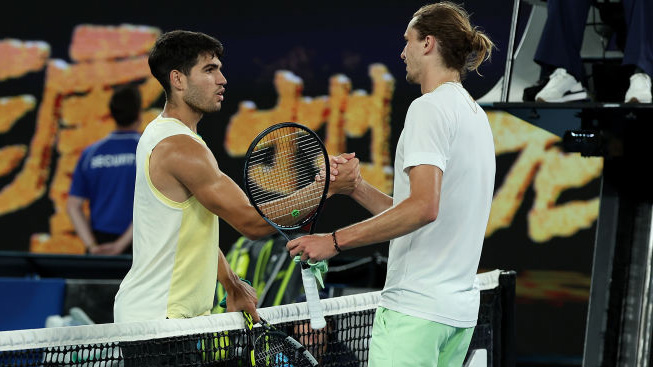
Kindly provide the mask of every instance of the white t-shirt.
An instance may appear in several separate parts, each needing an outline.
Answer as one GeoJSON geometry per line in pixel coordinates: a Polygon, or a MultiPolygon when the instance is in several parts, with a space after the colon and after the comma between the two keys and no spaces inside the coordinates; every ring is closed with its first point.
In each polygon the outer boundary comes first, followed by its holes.
{"type": "Polygon", "coordinates": [[[388,267],[385,286],[382,292],[380,306],[409,315],[457,327],[471,327],[476,325],[479,306],[479,292],[475,280],[494,190],[495,166],[495,154],[493,138],[486,114],[459,83],[450,82],[442,85],[432,92],[425,94],[413,101],[408,110],[404,128],[399,139],[396,151],[393,206],[409,197],[410,186],[408,173],[411,167],[425,164],[439,167],[443,172],[438,216],[435,221],[411,233],[390,241],[388,267]]]}

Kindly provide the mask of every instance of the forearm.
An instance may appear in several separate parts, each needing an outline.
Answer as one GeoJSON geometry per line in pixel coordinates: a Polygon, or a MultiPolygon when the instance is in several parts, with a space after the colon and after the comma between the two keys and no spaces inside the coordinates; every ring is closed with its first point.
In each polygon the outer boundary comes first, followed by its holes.
{"type": "Polygon", "coordinates": [[[393,207],[391,198],[365,183],[357,187],[353,196],[361,204],[373,212],[380,212],[372,218],[335,231],[332,236],[327,234],[311,235],[302,237],[289,241],[286,246],[292,256],[301,255],[302,260],[312,260],[317,261],[331,258],[342,250],[383,242],[411,233],[436,220],[438,216],[442,171],[437,167],[430,165],[421,165],[410,169],[410,196],[393,207]],[[338,246],[334,246],[335,239],[338,246]]]}
{"type": "Polygon", "coordinates": [[[390,208],[393,203],[393,199],[365,181],[362,181],[350,196],[353,199],[374,215],[377,215],[390,208]]]}
{"type": "Polygon", "coordinates": [[[241,234],[251,240],[256,240],[276,233],[276,230],[264,220],[254,207],[251,207],[238,210],[237,209],[223,215],[217,215],[224,220],[241,234]]]}
{"type": "Polygon", "coordinates": [[[221,250],[219,250],[218,267],[218,280],[222,285],[228,293],[240,280],[238,276],[231,268],[226,258],[221,250]]]}
{"type": "Polygon", "coordinates": [[[298,223],[315,210],[321,201],[324,187],[322,183],[313,182],[305,187],[287,196],[271,201],[263,203],[259,203],[258,205],[262,212],[274,223],[287,226],[292,226],[298,223]]]}
{"type": "Polygon", "coordinates": [[[77,235],[82,241],[88,250],[89,249],[97,245],[96,241],[92,233],[92,230],[88,218],[84,215],[81,203],[71,198],[67,206],[67,211],[74,227],[77,235]]]}
{"type": "Polygon", "coordinates": [[[392,207],[369,219],[336,231],[336,236],[339,246],[344,250],[371,244],[382,243],[407,234],[413,232],[436,219],[425,214],[426,210],[420,200],[412,198],[408,198],[396,206],[392,207]]]}
{"type": "Polygon", "coordinates": [[[258,300],[255,289],[247,283],[240,280],[240,278],[230,267],[223,253],[219,250],[218,280],[224,288],[227,294],[227,312],[244,311],[251,315],[256,323],[260,320],[256,309],[258,300]]]}

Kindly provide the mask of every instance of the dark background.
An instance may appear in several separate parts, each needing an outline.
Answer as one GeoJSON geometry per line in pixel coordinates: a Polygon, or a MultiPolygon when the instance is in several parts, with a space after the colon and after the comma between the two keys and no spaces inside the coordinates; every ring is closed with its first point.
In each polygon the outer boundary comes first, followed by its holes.
{"type": "MultiPolygon", "coordinates": [[[[239,101],[252,100],[260,110],[275,106],[277,95],[272,82],[276,70],[289,70],[304,80],[304,96],[328,96],[328,78],[340,72],[351,79],[352,89],[372,90],[367,68],[374,63],[383,63],[396,80],[392,104],[391,162],[394,158],[394,148],[403,124],[403,118],[410,102],[421,94],[418,86],[404,82],[405,65],[399,57],[404,45],[403,34],[413,12],[427,2],[415,1],[371,1],[315,3],[292,1],[278,3],[262,2],[231,2],[220,4],[200,1],[181,7],[155,7],[147,2],[114,1],[110,3],[86,3],[77,1],[63,7],[51,3],[39,4],[39,13],[29,17],[23,16],[33,4],[27,3],[16,4],[17,8],[25,7],[25,12],[17,11],[15,17],[9,16],[0,26],[0,38],[10,38],[24,41],[39,40],[47,42],[51,49],[50,59],[61,59],[71,64],[68,52],[74,28],[79,24],[108,25],[130,24],[157,27],[163,32],[178,29],[200,31],[216,36],[224,45],[223,70],[228,81],[226,98],[221,112],[205,116],[197,129],[215,154],[222,169],[238,182],[242,179],[242,160],[230,157],[223,149],[225,129],[230,118],[237,110],[239,101]]],[[[491,89],[503,74],[512,1],[470,1],[465,4],[473,23],[484,29],[497,45],[492,61],[480,68],[483,78],[475,73],[468,74],[465,85],[475,99],[481,97],[491,89]]],[[[0,218],[0,228],[14,228],[14,234],[2,245],[2,249],[25,250],[31,233],[48,232],[48,218],[52,211],[48,198],[44,196],[27,210],[0,218]]],[[[0,96],[32,95],[37,98],[37,107],[43,92],[45,74],[43,70],[0,82],[0,96]]],[[[0,146],[18,143],[26,144],[33,133],[38,108],[22,117],[7,134],[0,135],[0,146]]],[[[350,150],[358,150],[364,161],[367,140],[350,141],[350,150]]],[[[238,235],[227,225],[220,229],[225,239],[235,239],[238,235]]],[[[0,178],[1,187],[12,181],[20,166],[9,175],[0,178]]],[[[342,218],[343,222],[333,222],[334,227],[353,219],[325,214],[324,218],[342,218]]],[[[356,218],[367,215],[361,210],[353,211],[356,218]]],[[[163,98],[154,105],[162,107],[163,98]]],[[[329,204],[327,210],[339,204],[329,204]]]]}
{"type": "MultiPolygon", "coordinates": [[[[0,24],[0,38],[46,41],[51,47],[51,58],[71,62],[68,52],[74,28],[79,24],[110,25],[130,24],[157,27],[163,32],[178,29],[201,31],[217,37],[224,45],[223,70],[228,81],[226,99],[221,112],[205,116],[199,126],[199,132],[213,151],[222,169],[237,182],[241,183],[243,160],[230,157],[223,148],[226,125],[242,100],[251,100],[261,109],[272,108],[278,98],[272,82],[276,70],[290,70],[304,81],[303,95],[312,97],[328,95],[328,78],[340,72],[351,79],[353,89],[372,90],[367,68],[374,63],[384,63],[396,80],[392,104],[391,162],[407,108],[411,101],[420,95],[419,87],[405,82],[405,66],[399,56],[404,46],[403,34],[413,12],[426,3],[421,1],[341,1],[319,2],[292,1],[270,2],[211,2],[205,1],[177,2],[172,6],[159,2],[119,1],[54,3],[15,2],[0,24]]],[[[486,240],[479,268],[516,270],[519,275],[529,271],[557,271],[572,272],[582,278],[590,275],[595,226],[567,238],[555,238],[545,243],[532,243],[527,234],[527,212],[532,206],[534,194],[532,187],[526,191],[523,202],[511,226],[496,232],[486,240]]],[[[587,301],[552,297],[546,300],[533,299],[520,295],[518,287],[517,328],[517,356],[521,362],[552,364],[577,363],[582,351],[587,301]]],[[[479,98],[491,89],[503,74],[512,6],[512,0],[476,0],[463,3],[471,15],[472,23],[484,29],[497,45],[492,60],[480,69],[483,77],[471,72],[463,83],[474,97],[479,98]]],[[[31,233],[49,233],[48,219],[54,211],[47,194],[24,209],[0,217],[0,250],[27,251],[31,233]]],[[[328,231],[368,217],[367,212],[348,198],[336,197],[327,203],[317,230],[328,231]]],[[[27,94],[35,96],[38,104],[43,93],[45,72],[41,71],[0,82],[0,97],[27,94]]],[[[0,146],[16,143],[27,144],[34,131],[37,108],[26,114],[9,132],[0,136],[0,146]]],[[[600,181],[596,180],[585,187],[563,193],[560,202],[572,199],[584,200],[598,196],[600,181]]],[[[497,156],[497,188],[517,157],[517,153],[497,156]]],[[[240,235],[225,223],[221,222],[221,246],[225,253],[240,235]]],[[[377,252],[387,255],[387,243],[350,251],[347,256],[358,257],[377,252]]],[[[362,138],[348,141],[348,150],[356,150],[364,161],[368,140],[362,138]]],[[[12,182],[19,167],[9,175],[0,178],[0,188],[12,182]]],[[[526,15],[530,7],[523,5],[520,12],[526,15]]]]}

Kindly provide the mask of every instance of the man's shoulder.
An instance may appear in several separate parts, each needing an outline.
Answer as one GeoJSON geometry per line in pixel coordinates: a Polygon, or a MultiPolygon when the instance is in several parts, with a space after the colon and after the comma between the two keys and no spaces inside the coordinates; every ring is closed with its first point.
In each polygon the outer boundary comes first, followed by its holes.
{"type": "Polygon", "coordinates": [[[140,132],[136,131],[128,130],[130,131],[113,132],[108,138],[108,139],[118,141],[129,141],[138,142],[140,139],[142,135],[140,132]]]}
{"type": "Polygon", "coordinates": [[[177,167],[184,170],[188,170],[192,162],[208,159],[212,155],[206,146],[197,141],[192,136],[181,134],[164,137],[153,147],[151,159],[153,161],[165,162],[164,165],[168,167],[177,167]],[[164,158],[164,161],[159,160],[164,158]]]}
{"type": "Polygon", "coordinates": [[[157,143],[162,140],[166,139],[173,136],[187,136],[195,140],[198,140],[199,136],[195,134],[185,125],[178,120],[170,118],[164,118],[160,116],[148,124],[142,135],[141,140],[145,141],[149,140],[153,140],[157,143]]]}
{"type": "Polygon", "coordinates": [[[462,104],[466,104],[469,102],[464,99],[467,92],[455,90],[459,87],[447,84],[430,93],[426,93],[412,101],[408,109],[409,115],[435,118],[437,116],[446,116],[450,117],[460,108],[462,104]]]}
{"type": "Polygon", "coordinates": [[[86,157],[94,155],[98,150],[100,148],[107,142],[108,137],[104,137],[99,140],[96,141],[85,148],[83,150],[81,154],[80,159],[82,159],[86,157]]]}
{"type": "Polygon", "coordinates": [[[170,135],[162,138],[156,145],[157,149],[166,150],[170,149],[177,151],[177,150],[184,151],[193,150],[203,147],[194,140],[191,136],[183,134],[177,134],[175,135],[170,135]]]}
{"type": "Polygon", "coordinates": [[[447,83],[429,93],[425,93],[414,100],[412,104],[425,105],[431,105],[438,106],[444,108],[449,107],[453,107],[451,103],[460,99],[461,95],[461,92],[457,91],[457,86],[447,83]]]}
{"type": "Polygon", "coordinates": [[[141,135],[137,132],[132,132],[134,133],[115,135],[116,134],[111,134],[95,142],[84,149],[80,157],[94,156],[100,154],[112,154],[125,151],[125,149],[130,150],[135,148],[139,141],[141,135]],[[132,142],[134,143],[125,145],[125,142],[132,142]]]}
{"type": "Polygon", "coordinates": [[[446,99],[442,98],[441,94],[437,94],[433,92],[429,93],[426,93],[418,97],[412,101],[409,108],[412,109],[426,109],[439,108],[446,104],[446,99]]]}

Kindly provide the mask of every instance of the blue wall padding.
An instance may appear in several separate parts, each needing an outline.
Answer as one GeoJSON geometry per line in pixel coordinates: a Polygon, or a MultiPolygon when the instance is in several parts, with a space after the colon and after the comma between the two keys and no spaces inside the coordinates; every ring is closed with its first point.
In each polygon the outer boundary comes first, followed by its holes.
{"type": "Polygon", "coordinates": [[[65,287],[65,279],[0,278],[0,331],[39,328],[45,327],[46,318],[51,315],[61,315],[63,310],[65,287]]]}

